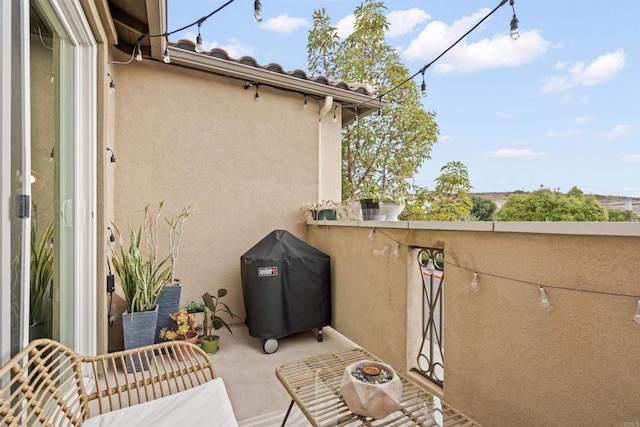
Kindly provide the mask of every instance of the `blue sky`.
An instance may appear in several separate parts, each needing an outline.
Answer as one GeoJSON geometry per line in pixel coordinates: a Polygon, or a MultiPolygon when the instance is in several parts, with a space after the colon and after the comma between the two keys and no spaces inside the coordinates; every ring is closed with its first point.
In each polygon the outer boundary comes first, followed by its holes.
{"type": "MultiPolygon", "coordinates": [[[[640,197],[640,24],[640,0],[515,0],[515,9],[519,20],[520,38],[514,42],[508,37],[512,10],[508,2],[457,46],[435,63],[425,74],[428,94],[422,101],[425,109],[435,112],[440,131],[439,141],[415,178],[415,183],[433,189],[441,166],[452,160],[461,161],[467,166],[474,192],[533,191],[542,185],[565,192],[575,185],[587,193],[635,197],[640,197]]],[[[278,63],[288,70],[307,69],[307,38],[314,10],[324,7],[342,37],[346,37],[352,29],[352,12],[361,1],[343,0],[262,0],[262,23],[253,20],[253,0],[237,0],[204,22],[200,30],[207,49],[219,47],[227,50],[232,57],[252,56],[261,64],[278,63]]],[[[387,37],[388,43],[397,49],[411,74],[435,58],[500,2],[482,0],[386,0],[387,17],[391,25],[387,37]]],[[[169,32],[197,20],[227,2],[222,0],[169,0],[169,32]]],[[[184,38],[195,40],[197,31],[195,26],[171,37],[172,42],[184,38]]]]}

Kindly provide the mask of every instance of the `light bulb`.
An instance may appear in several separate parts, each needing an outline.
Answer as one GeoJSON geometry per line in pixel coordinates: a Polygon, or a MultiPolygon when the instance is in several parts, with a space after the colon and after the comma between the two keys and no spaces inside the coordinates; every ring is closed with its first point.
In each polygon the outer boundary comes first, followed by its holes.
{"type": "Polygon", "coordinates": [[[370,232],[367,237],[369,239],[367,240],[373,241],[374,239],[375,232],[375,228],[372,228],[370,232]]]}
{"type": "Polygon", "coordinates": [[[539,302],[541,309],[548,312],[552,310],[552,306],[547,296],[544,288],[542,287],[541,286],[539,290],[540,294],[540,300],[539,302]]]}
{"type": "Polygon", "coordinates": [[[333,123],[336,123],[337,121],[337,114],[334,110],[333,121],[333,123]]]}
{"type": "Polygon", "coordinates": [[[306,94],[304,97],[304,101],[303,108],[306,108],[304,109],[308,108],[308,104],[306,94]]]}
{"type": "Polygon", "coordinates": [[[198,34],[196,39],[196,43],[195,50],[197,53],[201,53],[204,51],[202,43],[202,38],[200,34],[198,34]]]}
{"type": "Polygon", "coordinates": [[[373,255],[376,256],[385,256],[388,251],[388,245],[385,245],[382,250],[373,249],[373,255]]]}
{"type": "Polygon", "coordinates": [[[254,5],[254,18],[256,22],[260,22],[262,21],[261,4],[260,0],[255,0],[254,5]]]}
{"type": "Polygon", "coordinates": [[[136,54],[135,59],[139,62],[143,60],[143,58],[141,50],[140,45],[138,45],[136,54]]]}
{"type": "Polygon", "coordinates": [[[51,71],[50,76],[50,83],[53,83],[55,79],[55,76],[53,71],[51,71]]]}
{"type": "Polygon", "coordinates": [[[256,84],[256,90],[254,100],[255,103],[258,103],[259,101],[259,96],[258,87],[256,84]]]}
{"type": "Polygon", "coordinates": [[[427,95],[427,90],[426,83],[423,79],[421,86],[421,95],[422,97],[426,97],[427,95]]]}
{"type": "Polygon", "coordinates": [[[640,298],[637,303],[637,308],[636,313],[633,319],[633,320],[636,324],[640,326],[640,298]]]}
{"type": "Polygon", "coordinates": [[[110,93],[115,93],[116,91],[116,87],[114,82],[112,80],[109,85],[109,89],[110,93]]]}
{"type": "Polygon", "coordinates": [[[514,13],[513,17],[510,23],[510,36],[512,40],[517,40],[520,36],[519,32],[518,31],[518,25],[519,21],[514,13]]]}
{"type": "Polygon", "coordinates": [[[478,280],[478,276],[477,272],[474,272],[470,285],[470,289],[474,292],[476,292],[476,293],[480,291],[480,288],[478,280]]]}
{"type": "Polygon", "coordinates": [[[435,265],[432,258],[430,258],[425,268],[425,271],[431,276],[433,276],[435,274],[436,270],[435,265]]]}
{"type": "Polygon", "coordinates": [[[400,247],[399,243],[396,243],[394,250],[392,251],[392,255],[397,258],[400,256],[400,247]]]}
{"type": "Polygon", "coordinates": [[[165,64],[169,64],[171,61],[170,56],[168,50],[168,48],[166,48],[163,55],[163,61],[165,64]]]}

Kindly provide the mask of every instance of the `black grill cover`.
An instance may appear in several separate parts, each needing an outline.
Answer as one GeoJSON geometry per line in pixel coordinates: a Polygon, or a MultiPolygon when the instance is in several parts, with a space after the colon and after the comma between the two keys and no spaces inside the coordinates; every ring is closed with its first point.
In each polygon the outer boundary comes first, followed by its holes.
{"type": "Polygon", "coordinates": [[[251,336],[265,339],[278,338],[294,333],[324,327],[331,323],[331,292],[330,257],[284,230],[274,230],[241,256],[241,273],[247,324],[251,336]]]}

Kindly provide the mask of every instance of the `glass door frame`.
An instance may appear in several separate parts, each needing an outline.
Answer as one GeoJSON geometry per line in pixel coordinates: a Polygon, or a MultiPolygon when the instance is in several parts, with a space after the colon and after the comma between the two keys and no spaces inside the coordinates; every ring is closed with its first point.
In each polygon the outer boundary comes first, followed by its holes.
{"type": "MultiPolygon", "coordinates": [[[[59,68],[56,72],[59,88],[58,118],[60,128],[56,150],[56,165],[59,169],[59,188],[55,203],[59,234],[55,243],[59,248],[57,262],[58,273],[56,279],[60,285],[58,317],[60,335],[58,340],[78,352],[89,355],[96,354],[97,331],[96,306],[96,223],[97,165],[96,158],[97,136],[96,41],[79,2],[70,0],[35,0],[34,2],[59,37],[59,68]]],[[[0,248],[0,361],[5,362],[11,356],[11,315],[12,297],[10,288],[13,253],[8,243],[12,221],[17,220],[13,184],[11,157],[13,140],[18,135],[21,140],[21,176],[30,176],[30,127],[29,2],[21,0],[0,1],[0,47],[3,53],[0,60],[0,122],[1,126],[0,159],[0,248]],[[16,66],[17,55],[20,67],[16,66]]],[[[30,218],[21,221],[22,236],[26,236],[21,243],[20,347],[28,345],[29,306],[29,243],[30,218]]],[[[22,194],[30,195],[30,181],[24,180],[22,194]]]]}

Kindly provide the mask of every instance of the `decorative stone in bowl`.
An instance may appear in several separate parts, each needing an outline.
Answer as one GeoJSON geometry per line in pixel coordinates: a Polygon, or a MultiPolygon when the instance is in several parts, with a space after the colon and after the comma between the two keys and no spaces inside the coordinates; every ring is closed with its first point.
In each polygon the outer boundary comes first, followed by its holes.
{"type": "Polygon", "coordinates": [[[345,368],[341,384],[341,393],[345,402],[351,411],[356,414],[377,419],[384,418],[398,409],[402,394],[402,383],[394,371],[389,365],[377,362],[364,360],[350,365],[345,368]]]}

